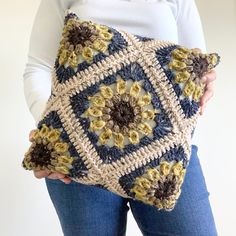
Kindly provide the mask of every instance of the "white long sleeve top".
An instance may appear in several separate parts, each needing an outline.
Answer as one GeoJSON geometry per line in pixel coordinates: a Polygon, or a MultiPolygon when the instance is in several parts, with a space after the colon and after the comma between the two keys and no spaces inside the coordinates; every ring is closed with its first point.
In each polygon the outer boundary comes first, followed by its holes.
{"type": "Polygon", "coordinates": [[[206,46],[200,16],[196,4],[194,0],[42,0],[35,17],[31,33],[28,54],[28,58],[23,75],[24,94],[29,109],[34,119],[36,126],[44,109],[51,92],[51,71],[53,67],[62,33],[65,10],[70,9],[78,14],[81,19],[87,19],[116,28],[122,29],[134,34],[170,41],[191,48],[199,48],[206,53],[206,46]]]}

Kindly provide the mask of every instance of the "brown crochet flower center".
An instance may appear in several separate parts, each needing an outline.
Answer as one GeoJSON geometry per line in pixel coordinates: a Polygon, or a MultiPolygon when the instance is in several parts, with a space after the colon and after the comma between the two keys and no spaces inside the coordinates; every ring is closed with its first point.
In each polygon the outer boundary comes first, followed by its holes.
{"type": "Polygon", "coordinates": [[[156,198],[161,199],[161,200],[169,197],[174,194],[174,193],[176,189],[176,183],[172,180],[167,180],[163,182],[162,181],[158,181],[158,188],[155,193],[156,194],[154,194],[156,198]]]}
{"type": "Polygon", "coordinates": [[[93,31],[89,27],[85,26],[77,26],[70,30],[69,31],[68,41],[75,46],[78,44],[82,44],[80,45],[85,46],[85,42],[89,40],[90,40],[91,36],[93,35],[93,31]]]}
{"type": "Polygon", "coordinates": [[[208,63],[209,64],[206,58],[199,57],[199,58],[197,57],[193,59],[193,72],[198,76],[196,77],[201,78],[203,75],[206,70],[207,72],[208,67],[208,63]]]}
{"type": "Polygon", "coordinates": [[[47,148],[44,144],[40,143],[41,144],[36,144],[36,145],[32,151],[31,156],[31,161],[37,165],[43,166],[47,165],[51,163],[51,151],[47,149],[47,148]]]}
{"type": "Polygon", "coordinates": [[[120,101],[116,103],[115,103],[111,110],[110,114],[113,121],[113,122],[121,128],[124,126],[128,126],[129,124],[134,122],[135,115],[134,112],[133,108],[129,102],[124,101],[120,101]]]}

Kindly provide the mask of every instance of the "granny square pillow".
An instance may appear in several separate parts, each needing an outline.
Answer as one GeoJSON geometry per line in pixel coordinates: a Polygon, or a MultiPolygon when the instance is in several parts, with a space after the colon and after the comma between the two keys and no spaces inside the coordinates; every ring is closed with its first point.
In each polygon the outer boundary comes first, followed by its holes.
{"type": "Polygon", "coordinates": [[[200,80],[204,74],[216,66],[221,59],[217,53],[204,54],[194,49],[190,49],[170,42],[136,35],[88,20],[81,19],[74,12],[67,10],[65,15],[63,32],[54,66],[52,73],[52,85],[51,94],[33,136],[33,140],[22,161],[22,167],[27,170],[49,170],[63,173],[73,180],[81,183],[100,187],[126,198],[131,198],[153,206],[159,210],[171,211],[175,206],[180,195],[191,153],[191,140],[199,114],[200,99],[204,91],[204,85],[200,80]]]}

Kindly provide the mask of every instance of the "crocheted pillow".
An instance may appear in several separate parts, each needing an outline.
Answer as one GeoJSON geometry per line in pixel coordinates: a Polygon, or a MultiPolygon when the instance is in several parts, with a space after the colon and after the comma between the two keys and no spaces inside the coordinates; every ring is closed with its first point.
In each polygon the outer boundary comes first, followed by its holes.
{"type": "Polygon", "coordinates": [[[72,180],[85,184],[98,186],[126,198],[132,198],[153,206],[159,210],[172,211],[180,195],[191,152],[191,139],[199,113],[199,101],[204,90],[204,86],[200,80],[204,73],[215,67],[219,62],[218,53],[204,54],[173,43],[136,35],[88,20],[82,20],[73,12],[68,10],[65,15],[63,32],[54,66],[52,73],[52,87],[50,96],[38,125],[31,144],[22,161],[22,167],[28,170],[43,170],[47,169],[63,173],[72,180]]]}

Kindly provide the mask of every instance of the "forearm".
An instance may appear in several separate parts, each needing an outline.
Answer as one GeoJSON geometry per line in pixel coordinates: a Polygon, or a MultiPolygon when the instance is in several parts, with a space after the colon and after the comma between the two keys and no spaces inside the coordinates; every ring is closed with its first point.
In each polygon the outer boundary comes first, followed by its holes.
{"type": "Polygon", "coordinates": [[[33,58],[29,58],[27,63],[25,69],[23,76],[24,92],[26,102],[31,113],[35,121],[36,126],[44,109],[51,92],[51,76],[50,69],[42,66],[43,65],[39,66],[39,64],[35,62],[33,58]]]}
{"type": "Polygon", "coordinates": [[[55,60],[60,39],[62,31],[64,17],[64,13],[67,1],[63,0],[42,0],[41,2],[34,20],[33,26],[30,37],[30,41],[28,55],[28,59],[24,70],[23,79],[23,83],[25,99],[29,109],[34,119],[36,124],[37,124],[43,111],[45,107],[51,91],[51,71],[53,67],[55,60]]]}

